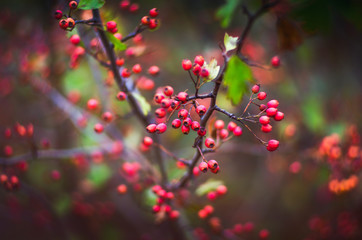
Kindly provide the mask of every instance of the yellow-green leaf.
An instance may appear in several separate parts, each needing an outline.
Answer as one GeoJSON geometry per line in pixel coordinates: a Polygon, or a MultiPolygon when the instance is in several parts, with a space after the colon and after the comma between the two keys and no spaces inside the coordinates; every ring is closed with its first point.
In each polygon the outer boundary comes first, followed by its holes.
{"type": "Polygon", "coordinates": [[[111,33],[110,32],[106,32],[108,38],[110,42],[114,45],[115,49],[115,50],[122,51],[126,49],[127,48],[126,44],[123,43],[118,39],[111,33]]]}
{"type": "Polygon", "coordinates": [[[215,191],[220,185],[223,185],[223,182],[219,180],[217,180],[209,179],[209,180],[202,184],[196,189],[195,193],[199,196],[205,195],[207,193],[211,191],[215,191]]]}
{"type": "Polygon", "coordinates": [[[232,17],[240,2],[240,0],[227,0],[225,4],[219,8],[215,16],[221,20],[221,26],[224,28],[228,27],[231,21],[232,17]]]}
{"type": "Polygon", "coordinates": [[[227,52],[236,48],[237,46],[238,37],[233,37],[228,35],[228,33],[225,33],[224,40],[224,44],[226,52],[227,52]]]}
{"type": "Polygon", "coordinates": [[[227,97],[231,100],[234,105],[236,105],[240,103],[244,94],[244,93],[248,92],[249,86],[249,82],[253,81],[251,69],[247,64],[240,60],[240,58],[234,55],[230,59],[226,71],[225,71],[223,83],[228,88],[227,93],[227,97]]]}
{"type": "Polygon", "coordinates": [[[209,71],[209,75],[206,80],[212,80],[216,78],[219,72],[220,68],[221,67],[217,65],[217,61],[214,57],[210,62],[209,64],[204,64],[204,67],[209,71]]]}
{"type": "Polygon", "coordinates": [[[136,99],[138,103],[141,108],[144,115],[148,115],[149,111],[150,113],[151,107],[150,105],[142,95],[136,92],[137,93],[133,93],[133,95],[136,99]]]}

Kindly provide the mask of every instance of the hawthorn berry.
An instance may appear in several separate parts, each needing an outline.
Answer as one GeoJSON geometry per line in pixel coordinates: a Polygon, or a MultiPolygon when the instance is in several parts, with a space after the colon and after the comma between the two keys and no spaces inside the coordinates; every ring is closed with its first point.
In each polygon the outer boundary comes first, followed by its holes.
{"type": "Polygon", "coordinates": [[[99,107],[99,103],[98,100],[94,99],[89,99],[87,103],[87,106],[89,110],[94,110],[98,108],[99,107]]]}
{"type": "Polygon", "coordinates": [[[168,199],[174,199],[174,193],[172,192],[167,192],[165,197],[168,199]]]}
{"type": "Polygon", "coordinates": [[[160,70],[159,67],[154,65],[155,66],[151,66],[148,70],[149,74],[152,75],[157,75],[158,74],[160,70]]]}
{"type": "Polygon", "coordinates": [[[159,104],[160,104],[165,97],[164,95],[160,93],[156,93],[154,96],[154,101],[159,104]]]}
{"type": "Polygon", "coordinates": [[[258,99],[260,100],[264,100],[267,96],[268,95],[264,92],[259,92],[257,96],[258,99]]]}
{"type": "Polygon", "coordinates": [[[174,89],[170,86],[166,86],[163,91],[166,96],[172,96],[173,92],[174,94],[174,89]]]}
{"type": "Polygon", "coordinates": [[[212,191],[211,191],[207,194],[207,198],[212,201],[213,199],[214,201],[217,197],[217,196],[216,192],[212,191]]]}
{"type": "Polygon", "coordinates": [[[171,99],[166,98],[162,100],[160,106],[161,104],[161,107],[166,109],[170,107],[172,103],[173,100],[171,99]]]}
{"type": "Polygon", "coordinates": [[[200,123],[197,121],[193,121],[191,125],[192,130],[197,131],[200,129],[200,123]]]}
{"type": "Polygon", "coordinates": [[[200,73],[201,77],[206,78],[209,76],[209,72],[208,69],[204,68],[202,68],[200,73]]]}
{"type": "Polygon", "coordinates": [[[211,138],[206,138],[205,141],[205,146],[208,148],[214,148],[215,146],[215,141],[211,138]]]}
{"type": "Polygon", "coordinates": [[[150,17],[148,16],[144,16],[143,18],[142,16],[141,23],[144,25],[149,25],[150,21],[150,17]]]}
{"type": "Polygon", "coordinates": [[[62,18],[63,14],[61,10],[56,10],[54,14],[54,18],[58,20],[62,18]]]}
{"type": "Polygon", "coordinates": [[[151,29],[156,29],[158,27],[159,23],[160,22],[156,19],[150,19],[149,26],[148,24],[150,30],[151,29]]]}
{"type": "Polygon", "coordinates": [[[123,78],[127,78],[130,77],[131,73],[127,68],[123,68],[121,74],[121,75],[123,78]]]}
{"type": "Polygon", "coordinates": [[[160,212],[161,208],[159,205],[154,205],[152,209],[153,213],[157,213],[160,212]]]}
{"type": "Polygon", "coordinates": [[[4,146],[4,152],[5,156],[9,157],[12,156],[13,152],[13,148],[9,145],[5,145],[7,146],[4,146]]]}
{"type": "Polygon", "coordinates": [[[194,60],[194,63],[200,65],[198,66],[203,66],[204,64],[204,57],[200,55],[197,55],[194,60]]]}
{"type": "Polygon", "coordinates": [[[102,133],[104,129],[103,125],[99,123],[96,123],[94,126],[94,131],[97,133],[102,133]]]}
{"type": "Polygon", "coordinates": [[[162,118],[166,116],[166,110],[163,108],[159,108],[155,110],[155,114],[157,118],[162,118]]]}
{"type": "Polygon", "coordinates": [[[142,68],[140,64],[136,64],[132,67],[132,71],[137,74],[141,72],[142,70],[142,68]]]}
{"type": "Polygon", "coordinates": [[[242,128],[239,126],[237,126],[233,131],[234,136],[241,136],[242,134],[242,128]]]}
{"type": "Polygon", "coordinates": [[[203,136],[205,136],[207,131],[206,130],[204,127],[200,127],[200,128],[197,132],[198,135],[202,137],[203,136]]]}
{"type": "Polygon", "coordinates": [[[122,0],[120,3],[120,8],[124,10],[126,10],[130,5],[130,1],[128,0],[122,0]]]}
{"type": "Polygon", "coordinates": [[[217,187],[216,190],[217,194],[221,196],[226,194],[227,192],[227,187],[225,185],[221,185],[217,187]]]}
{"type": "Polygon", "coordinates": [[[269,107],[266,111],[267,116],[271,117],[275,116],[275,115],[277,112],[278,111],[277,108],[271,107],[269,107]]]}
{"type": "Polygon", "coordinates": [[[221,129],[219,133],[220,138],[222,139],[226,139],[228,137],[229,133],[226,129],[221,129]]]}
{"type": "Polygon", "coordinates": [[[155,124],[149,124],[146,128],[146,129],[149,133],[153,133],[156,132],[157,125],[155,124]]]}
{"type": "Polygon", "coordinates": [[[280,65],[280,58],[278,56],[274,56],[271,60],[271,65],[276,68],[278,68],[280,65]]]}
{"type": "Polygon", "coordinates": [[[270,100],[267,104],[268,108],[277,108],[279,106],[279,102],[277,100],[273,99],[274,100],[270,100]]]}
{"type": "Polygon", "coordinates": [[[204,115],[206,112],[206,107],[204,105],[200,105],[196,107],[196,111],[197,113],[200,117],[204,115]]]}
{"type": "Polygon", "coordinates": [[[216,169],[218,166],[218,162],[215,160],[209,160],[207,164],[208,164],[208,168],[211,169],[216,169]]]}
{"type": "Polygon", "coordinates": [[[265,104],[261,104],[259,107],[260,112],[261,111],[263,111],[268,108],[267,107],[265,104]]]}
{"type": "Polygon", "coordinates": [[[68,21],[66,20],[68,19],[61,19],[59,22],[59,26],[63,29],[67,29],[69,25],[68,21]]]}
{"type": "Polygon", "coordinates": [[[75,45],[78,45],[80,43],[80,39],[79,35],[75,34],[76,35],[72,35],[70,38],[70,42],[75,45]]]}
{"type": "Polygon", "coordinates": [[[269,124],[265,124],[267,125],[262,125],[261,127],[261,131],[262,131],[266,133],[270,132],[271,130],[272,132],[272,126],[269,124]]]}
{"type": "Polygon", "coordinates": [[[127,191],[127,186],[124,184],[120,184],[119,186],[118,184],[117,190],[119,194],[125,194],[127,191]]]}
{"type": "Polygon", "coordinates": [[[124,59],[122,58],[116,60],[116,65],[118,66],[122,66],[124,63],[124,59]]]}
{"type": "Polygon", "coordinates": [[[181,128],[182,133],[186,135],[189,134],[190,130],[190,126],[188,126],[182,125],[181,128]]]}
{"type": "Polygon", "coordinates": [[[198,169],[202,172],[206,173],[208,168],[208,164],[205,162],[201,162],[198,167],[200,168],[198,169]]]}
{"type": "Polygon", "coordinates": [[[188,117],[184,119],[182,124],[187,127],[191,126],[192,122],[191,118],[188,117]]]}
{"type": "Polygon", "coordinates": [[[159,12],[157,8],[152,8],[149,12],[149,16],[154,18],[158,16],[159,12]]]}
{"type": "Polygon", "coordinates": [[[284,113],[279,111],[274,115],[274,119],[277,121],[280,121],[284,119],[284,113]]]}
{"type": "Polygon", "coordinates": [[[74,19],[69,17],[68,19],[67,17],[68,26],[69,28],[73,28],[75,26],[75,22],[74,19]]]}
{"type": "Polygon", "coordinates": [[[259,122],[263,125],[269,124],[270,122],[270,118],[267,116],[262,116],[259,118],[259,122]]]}
{"type": "Polygon", "coordinates": [[[270,151],[275,151],[279,146],[279,141],[272,139],[273,140],[269,140],[267,146],[267,150],[270,151]]]}
{"type": "Polygon", "coordinates": [[[116,39],[121,40],[122,38],[122,34],[118,33],[115,33],[114,36],[116,39]]]}
{"type": "Polygon", "coordinates": [[[104,121],[109,123],[110,122],[113,120],[113,114],[110,112],[105,112],[102,114],[102,118],[104,121]]]}
{"type": "Polygon", "coordinates": [[[5,139],[6,138],[11,138],[12,134],[12,132],[10,128],[6,128],[4,132],[5,139]]]}
{"type": "Polygon", "coordinates": [[[194,167],[193,170],[193,175],[195,176],[199,176],[200,175],[200,171],[198,167],[194,167]]]}
{"type": "Polygon", "coordinates": [[[208,212],[203,209],[202,209],[200,210],[199,210],[198,214],[199,218],[203,219],[207,217],[208,216],[208,212]]]}
{"type": "Polygon", "coordinates": [[[197,64],[194,64],[192,68],[192,71],[196,77],[197,76],[200,74],[201,70],[201,66],[197,64]]]}
{"type": "Polygon", "coordinates": [[[127,96],[125,92],[121,91],[119,93],[118,91],[117,98],[118,100],[123,101],[125,100],[127,96]]]}
{"type": "Polygon", "coordinates": [[[160,134],[164,133],[167,129],[167,125],[165,123],[161,123],[157,125],[156,128],[156,133],[160,134]]]}
{"type": "Polygon", "coordinates": [[[177,96],[177,99],[182,102],[186,102],[188,99],[188,94],[185,92],[179,92],[177,96]]]}
{"type": "Polygon", "coordinates": [[[173,109],[174,109],[178,110],[181,106],[180,102],[175,100],[173,100],[170,107],[173,109]]]}
{"type": "Polygon", "coordinates": [[[179,211],[175,210],[172,210],[169,214],[169,218],[172,220],[178,219],[180,214],[179,211]]]}
{"type": "Polygon", "coordinates": [[[207,213],[208,214],[212,214],[214,212],[214,208],[210,205],[206,205],[204,208],[204,209],[207,213]]]}
{"type": "Polygon", "coordinates": [[[252,88],[252,92],[255,94],[259,92],[260,88],[260,84],[255,84],[252,88]]]}
{"type": "Polygon", "coordinates": [[[76,9],[78,5],[79,4],[75,1],[70,1],[69,4],[69,8],[72,9],[76,9]]]}
{"type": "Polygon", "coordinates": [[[153,144],[153,139],[150,137],[146,136],[145,138],[144,136],[143,143],[144,145],[149,147],[150,146],[153,144]]]}
{"type": "Polygon", "coordinates": [[[219,172],[220,168],[219,165],[217,168],[209,170],[213,173],[216,174],[219,172]]]}
{"type": "Polygon", "coordinates": [[[111,31],[117,27],[117,23],[114,21],[108,21],[106,24],[107,31],[113,32],[111,31]]]}
{"type": "Polygon", "coordinates": [[[172,124],[172,127],[176,129],[180,127],[182,123],[180,119],[175,119],[173,120],[171,126],[172,124]]]}
{"type": "Polygon", "coordinates": [[[179,110],[178,114],[178,118],[182,120],[187,118],[188,114],[188,111],[186,109],[182,109],[180,110],[179,110]]]}
{"type": "Polygon", "coordinates": [[[134,13],[138,11],[139,9],[139,5],[136,3],[134,3],[130,5],[129,10],[131,13],[134,13]]]}
{"type": "Polygon", "coordinates": [[[224,124],[225,125],[223,120],[218,120],[216,121],[215,121],[214,125],[215,129],[219,130],[224,128],[224,124]]]}
{"type": "Polygon", "coordinates": [[[262,229],[259,233],[259,238],[262,239],[267,239],[269,236],[269,231],[265,229],[262,229]]]}
{"type": "Polygon", "coordinates": [[[184,59],[182,62],[182,66],[185,71],[187,71],[191,69],[192,68],[192,64],[191,60],[187,59],[184,59]]]}

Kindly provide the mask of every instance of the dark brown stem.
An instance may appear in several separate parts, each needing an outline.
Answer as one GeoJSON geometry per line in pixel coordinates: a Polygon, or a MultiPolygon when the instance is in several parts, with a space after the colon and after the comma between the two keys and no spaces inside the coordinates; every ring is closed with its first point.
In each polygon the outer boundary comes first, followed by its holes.
{"type": "Polygon", "coordinates": [[[148,28],[142,25],[138,25],[135,30],[126,36],[121,39],[121,42],[125,42],[130,39],[135,37],[138,34],[142,32],[146,29],[148,28]]]}

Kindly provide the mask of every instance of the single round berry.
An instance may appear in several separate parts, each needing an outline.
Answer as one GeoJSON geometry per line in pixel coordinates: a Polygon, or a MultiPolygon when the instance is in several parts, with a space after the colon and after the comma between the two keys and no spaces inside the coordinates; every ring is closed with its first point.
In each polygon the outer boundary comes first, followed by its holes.
{"type": "Polygon", "coordinates": [[[226,139],[227,138],[229,134],[228,130],[224,129],[222,129],[219,131],[219,135],[221,139],[226,139]]]}
{"type": "Polygon", "coordinates": [[[63,14],[61,10],[56,10],[54,14],[54,18],[58,20],[62,18],[63,14]]]}
{"type": "Polygon", "coordinates": [[[132,67],[132,71],[137,74],[141,72],[142,70],[142,68],[140,64],[136,64],[132,67]]]}
{"type": "Polygon", "coordinates": [[[214,201],[217,197],[217,193],[213,191],[211,191],[207,194],[207,198],[212,201],[213,199],[214,201]]]}
{"type": "Polygon", "coordinates": [[[275,116],[275,115],[277,112],[278,111],[277,108],[271,107],[269,107],[266,111],[267,116],[271,117],[275,116]]]}
{"type": "Polygon", "coordinates": [[[208,165],[206,162],[201,162],[199,165],[199,169],[200,171],[205,173],[206,171],[207,173],[208,165]]]}
{"type": "Polygon", "coordinates": [[[192,122],[191,118],[188,117],[184,119],[182,123],[184,126],[189,127],[191,126],[192,122]]]}
{"type": "Polygon", "coordinates": [[[270,122],[270,118],[267,116],[262,116],[259,118],[259,122],[263,125],[269,124],[270,122]]]}
{"type": "Polygon", "coordinates": [[[217,168],[219,166],[217,161],[215,160],[209,160],[207,164],[208,164],[208,168],[212,170],[217,168]]]}
{"type": "Polygon", "coordinates": [[[182,120],[187,118],[188,114],[188,111],[186,109],[182,109],[180,110],[179,110],[178,114],[178,118],[182,120]]]}
{"type": "Polygon", "coordinates": [[[196,107],[196,111],[197,113],[200,117],[204,115],[206,112],[206,107],[204,105],[200,105],[196,107]]]}
{"type": "Polygon", "coordinates": [[[262,239],[267,239],[269,236],[269,231],[265,229],[262,229],[259,233],[259,238],[262,239]]]}
{"type": "Polygon", "coordinates": [[[159,12],[157,8],[154,8],[149,11],[149,16],[154,18],[158,16],[159,12]]]}
{"type": "Polygon", "coordinates": [[[98,100],[94,99],[89,99],[87,103],[87,108],[90,110],[94,110],[98,108],[99,107],[99,103],[98,100]]]}
{"type": "Polygon", "coordinates": [[[123,66],[124,62],[125,62],[123,58],[118,59],[116,61],[116,65],[119,66],[123,66]]]}
{"type": "Polygon", "coordinates": [[[109,123],[110,122],[113,120],[113,114],[110,112],[105,112],[102,114],[102,118],[104,121],[109,123]]]}
{"type": "Polygon", "coordinates": [[[149,124],[146,128],[146,129],[149,133],[153,133],[156,132],[157,125],[155,124],[149,124]]]}
{"type": "Polygon", "coordinates": [[[134,13],[138,11],[139,9],[139,5],[136,3],[132,3],[129,7],[129,11],[132,13],[134,13]]]}
{"type": "Polygon", "coordinates": [[[260,89],[260,84],[256,84],[251,88],[253,89],[251,89],[254,94],[258,93],[260,89]]]}
{"type": "Polygon", "coordinates": [[[166,96],[172,96],[174,92],[174,89],[170,86],[166,86],[163,91],[166,96]]]}
{"type": "Polygon", "coordinates": [[[166,116],[166,110],[163,108],[159,108],[155,110],[155,114],[157,118],[162,118],[166,116]]]}
{"type": "Polygon", "coordinates": [[[154,205],[152,209],[153,213],[157,213],[160,212],[161,208],[159,205],[154,205]]]}
{"type": "Polygon", "coordinates": [[[179,211],[175,210],[172,210],[169,214],[169,218],[172,220],[178,219],[180,215],[179,211]]]}
{"type": "Polygon", "coordinates": [[[130,1],[128,0],[122,0],[120,3],[120,8],[124,10],[127,10],[130,5],[130,1]]]}
{"type": "Polygon", "coordinates": [[[153,75],[157,75],[158,74],[160,70],[158,66],[151,66],[148,70],[149,74],[153,75]]]}
{"type": "Polygon", "coordinates": [[[284,119],[284,113],[279,111],[275,114],[274,118],[276,121],[280,121],[284,119]]]}
{"type": "Polygon", "coordinates": [[[243,132],[242,133],[242,128],[239,126],[237,126],[234,130],[233,132],[234,136],[241,136],[243,132]]]}
{"type": "Polygon", "coordinates": [[[278,68],[280,65],[280,58],[278,56],[274,56],[271,60],[271,65],[276,68],[278,68]]]}
{"type": "Polygon", "coordinates": [[[118,184],[117,190],[119,194],[125,194],[127,191],[127,186],[124,184],[120,184],[119,186],[118,184]]]}
{"type": "Polygon", "coordinates": [[[264,92],[259,92],[257,96],[258,99],[260,100],[264,100],[267,96],[268,95],[264,92]]]}
{"type": "Polygon", "coordinates": [[[72,9],[76,9],[78,5],[79,4],[75,1],[70,1],[69,4],[69,8],[72,9]]]}
{"type": "Polygon", "coordinates": [[[204,127],[200,127],[200,128],[197,132],[198,135],[202,137],[203,136],[205,136],[207,132],[205,128],[204,127]]]}
{"type": "Polygon", "coordinates": [[[104,129],[103,125],[99,123],[96,123],[94,126],[94,131],[97,133],[102,133],[104,129]]]}
{"type": "Polygon", "coordinates": [[[75,26],[75,22],[74,19],[69,17],[68,19],[67,17],[68,26],[69,28],[73,28],[75,26]]]}
{"type": "Polygon", "coordinates": [[[127,68],[123,68],[121,74],[121,75],[123,78],[127,78],[130,77],[131,73],[127,68]]]}
{"type": "Polygon", "coordinates": [[[170,107],[173,109],[174,109],[178,110],[181,106],[180,102],[175,100],[173,100],[170,107]]]}
{"type": "Polygon", "coordinates": [[[174,119],[172,122],[172,127],[176,129],[180,127],[182,124],[181,120],[179,119],[174,119]]]}
{"type": "Polygon", "coordinates": [[[267,107],[265,104],[261,104],[259,107],[260,112],[261,111],[263,111],[268,108],[267,107]]]}
{"type": "Polygon", "coordinates": [[[159,21],[156,19],[150,19],[150,21],[148,27],[149,25],[149,29],[156,29],[159,25],[159,21]]]}
{"type": "Polygon", "coordinates": [[[167,129],[167,125],[165,123],[161,123],[157,125],[156,129],[156,133],[160,134],[164,133],[167,129]]]}
{"type": "Polygon", "coordinates": [[[164,95],[160,93],[156,93],[154,96],[154,101],[159,104],[160,104],[165,97],[164,95]]]}
{"type": "Polygon", "coordinates": [[[106,26],[107,30],[111,32],[111,31],[117,27],[117,23],[114,21],[108,21],[106,24],[106,26]]]}
{"type": "Polygon", "coordinates": [[[269,140],[267,146],[267,150],[270,151],[275,151],[279,146],[279,141],[272,139],[273,140],[269,140]]]}
{"type": "Polygon", "coordinates": [[[78,45],[80,43],[80,39],[79,35],[75,34],[76,35],[72,35],[70,38],[70,42],[75,45],[78,45]]]}
{"type": "Polygon", "coordinates": [[[220,130],[224,128],[224,124],[225,125],[223,120],[218,120],[216,121],[215,121],[214,125],[215,129],[220,130]]]}
{"type": "Polygon", "coordinates": [[[151,137],[146,136],[145,138],[144,136],[143,143],[145,146],[151,146],[153,143],[153,141],[151,137]]]}
{"type": "Polygon", "coordinates": [[[267,104],[268,108],[277,108],[279,106],[279,102],[277,100],[273,99],[274,100],[270,100],[267,104]]]}
{"type": "Polygon", "coordinates": [[[237,126],[238,125],[234,122],[229,122],[228,127],[227,125],[227,129],[231,132],[233,132],[237,126]]]}
{"type": "Polygon", "coordinates": [[[121,40],[122,38],[122,34],[118,33],[115,33],[114,36],[116,39],[121,40]]]}
{"type": "Polygon", "coordinates": [[[227,192],[227,187],[224,185],[219,185],[216,190],[217,194],[221,196],[226,194],[227,192]]]}
{"type": "Polygon", "coordinates": [[[205,68],[202,68],[200,73],[201,77],[206,78],[209,76],[209,70],[205,68]]]}
{"type": "Polygon", "coordinates": [[[197,121],[193,121],[191,125],[192,130],[197,131],[200,129],[200,123],[197,121]]]}
{"type": "Polygon", "coordinates": [[[179,92],[177,96],[177,99],[182,102],[186,102],[188,98],[188,94],[185,92],[179,92]]]}
{"type": "Polygon", "coordinates": [[[186,135],[189,134],[190,130],[190,126],[188,126],[182,125],[181,128],[182,133],[186,135]]]}
{"type": "Polygon", "coordinates": [[[193,72],[195,76],[199,76],[199,75],[201,71],[201,66],[197,64],[194,64],[192,68],[192,72],[193,72]]]}
{"type": "Polygon", "coordinates": [[[199,65],[202,66],[204,65],[204,57],[200,55],[199,55],[195,57],[194,62],[194,63],[199,65]]]}
{"type": "Polygon", "coordinates": [[[125,94],[127,93],[122,92],[121,90],[119,93],[118,91],[117,98],[118,100],[123,101],[125,100],[127,95],[125,94]]]}
{"type": "Polygon", "coordinates": [[[185,59],[182,61],[182,65],[183,69],[187,71],[191,69],[192,68],[192,64],[191,60],[187,59],[185,59]]]}
{"type": "Polygon", "coordinates": [[[61,19],[59,22],[59,24],[60,28],[65,29],[67,29],[69,25],[68,21],[65,19],[61,19]]]}
{"type": "Polygon", "coordinates": [[[162,100],[160,106],[161,104],[161,107],[166,109],[170,107],[172,103],[173,100],[171,99],[166,98],[162,100]]]}
{"type": "Polygon", "coordinates": [[[149,16],[144,16],[143,18],[142,16],[141,23],[144,25],[149,25],[150,21],[151,20],[149,16]]]}
{"type": "Polygon", "coordinates": [[[272,131],[272,126],[269,124],[265,124],[267,125],[262,125],[261,127],[261,131],[266,132],[264,133],[268,133],[272,131]]]}
{"type": "Polygon", "coordinates": [[[206,138],[205,141],[205,146],[208,148],[214,148],[215,146],[215,141],[211,138],[206,138]]]}

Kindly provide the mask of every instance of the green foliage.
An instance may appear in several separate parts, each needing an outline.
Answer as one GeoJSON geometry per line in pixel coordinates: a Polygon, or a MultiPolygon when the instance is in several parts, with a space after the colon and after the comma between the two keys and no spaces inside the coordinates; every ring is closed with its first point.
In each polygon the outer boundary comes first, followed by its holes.
{"type": "Polygon", "coordinates": [[[63,79],[62,83],[64,90],[68,93],[72,90],[77,90],[82,93],[82,98],[86,99],[90,96],[94,95],[94,81],[88,81],[93,79],[93,77],[89,68],[89,66],[86,62],[82,62],[78,68],[79,69],[67,71],[63,79]]]}
{"type": "Polygon", "coordinates": [[[86,10],[95,9],[101,8],[105,3],[105,0],[80,0],[78,7],[80,9],[86,10]]]}
{"type": "Polygon", "coordinates": [[[153,193],[151,188],[148,188],[148,189],[144,191],[142,197],[143,197],[143,201],[142,202],[146,205],[150,207],[151,207],[156,204],[156,200],[157,198],[156,194],[153,193]]]}
{"type": "Polygon", "coordinates": [[[224,28],[228,27],[232,19],[234,13],[238,6],[240,2],[240,0],[226,0],[226,2],[223,6],[219,8],[215,16],[221,20],[221,26],[224,28]]]}
{"type": "Polygon", "coordinates": [[[93,183],[95,187],[99,187],[103,185],[111,176],[112,171],[107,165],[103,164],[97,164],[99,165],[92,164],[90,170],[88,174],[88,179],[93,183]]]}
{"type": "Polygon", "coordinates": [[[240,103],[244,94],[244,93],[248,92],[249,86],[249,82],[252,82],[253,78],[252,77],[252,73],[250,67],[242,61],[241,62],[240,58],[234,55],[229,61],[227,68],[224,75],[224,82],[223,80],[224,85],[228,87],[227,96],[235,106],[240,103]]]}
{"type": "Polygon", "coordinates": [[[123,43],[115,37],[112,33],[106,32],[106,34],[111,43],[114,45],[115,50],[122,51],[126,49],[127,48],[126,44],[123,43]]]}
{"type": "Polygon", "coordinates": [[[57,214],[60,215],[65,215],[66,211],[67,212],[71,205],[71,200],[69,196],[67,195],[63,195],[60,197],[58,197],[54,204],[54,208],[57,214]]]}
{"type": "Polygon", "coordinates": [[[141,94],[137,93],[133,93],[133,95],[136,99],[138,103],[141,108],[144,115],[148,115],[149,111],[150,113],[151,108],[150,104],[147,101],[141,94]]]}
{"type": "Polygon", "coordinates": [[[230,51],[236,48],[237,46],[238,37],[233,37],[228,35],[228,33],[225,33],[224,40],[224,44],[226,52],[230,51]]]}
{"type": "Polygon", "coordinates": [[[201,196],[207,194],[208,192],[216,190],[220,185],[223,185],[223,182],[219,180],[209,179],[204,183],[202,184],[196,189],[195,193],[199,196],[201,196]]]}
{"type": "Polygon", "coordinates": [[[314,132],[320,132],[325,129],[325,120],[323,114],[323,110],[322,101],[316,97],[312,96],[309,97],[305,99],[307,100],[303,103],[302,108],[303,115],[304,119],[304,122],[309,129],[314,132]]]}

